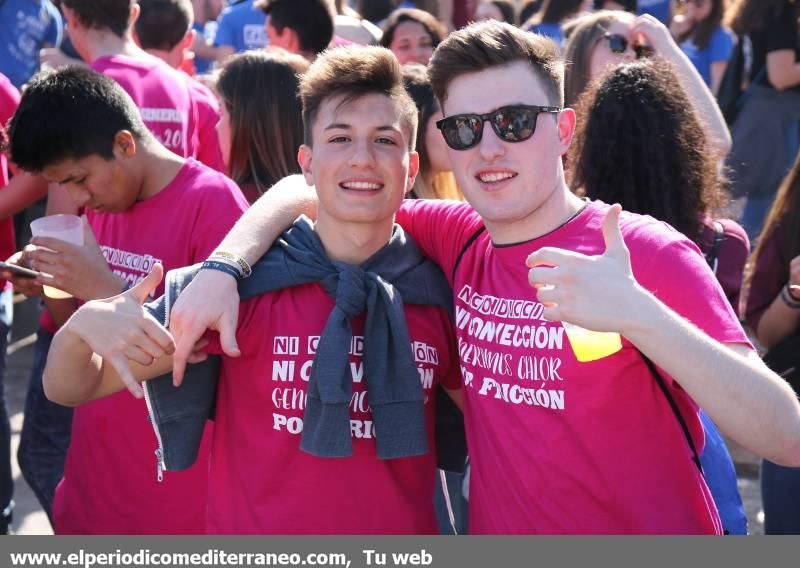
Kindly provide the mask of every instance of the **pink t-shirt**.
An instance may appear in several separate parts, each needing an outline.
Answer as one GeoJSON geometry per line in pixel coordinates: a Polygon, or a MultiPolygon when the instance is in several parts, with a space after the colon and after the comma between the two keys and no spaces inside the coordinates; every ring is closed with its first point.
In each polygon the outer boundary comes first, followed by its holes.
{"type": "MultiPolygon", "coordinates": [[[[470,532],[474,534],[513,534],[720,533],[721,524],[707,485],[691,459],[690,449],[675,417],[638,351],[624,337],[622,351],[590,363],[578,363],[560,321],[545,321],[535,291],[527,282],[526,256],[542,247],[556,247],[594,256],[605,251],[601,226],[607,205],[593,201],[571,220],[540,238],[510,246],[494,246],[485,231],[467,248],[453,274],[456,259],[483,222],[467,204],[417,201],[402,206],[397,220],[452,280],[455,297],[457,335],[464,381],[467,440],[472,460],[470,487],[470,532]]],[[[671,228],[651,218],[623,213],[620,224],[638,282],[683,316],[721,342],[747,343],[746,337],[717,282],[695,245],[671,228]]],[[[671,380],[672,394],[681,409],[700,452],[704,443],[696,404],[671,380]]]]}
{"type": "MultiPolygon", "coordinates": [[[[204,532],[210,432],[206,432],[204,446],[194,467],[186,471],[166,473],[163,482],[157,481],[156,436],[148,418],[146,403],[123,391],[109,397],[80,406],[75,410],[71,441],[66,460],[64,478],[57,488],[53,508],[56,532],[60,534],[195,534],[204,532]]],[[[88,211],[87,215],[106,260],[114,272],[123,276],[133,285],[144,277],[156,262],[161,262],[166,270],[201,261],[214,249],[248,205],[236,185],[224,176],[190,159],[171,182],[159,193],[122,213],[101,213],[88,211]]],[[[159,296],[163,291],[163,284],[154,293],[159,296]]]]}
{"type": "Polygon", "coordinates": [[[192,79],[157,59],[137,59],[126,56],[116,55],[100,57],[93,62],[91,68],[116,80],[135,102],[146,126],[164,146],[180,156],[195,158],[220,172],[224,168],[215,127],[218,117],[218,108],[209,92],[192,79]]]}
{"type": "MultiPolygon", "coordinates": [[[[0,74],[0,128],[4,129],[16,110],[20,100],[20,93],[4,75],[0,74]]],[[[13,218],[10,216],[0,220],[0,260],[5,260],[13,254],[16,250],[13,218]]],[[[7,160],[4,153],[0,153],[0,190],[4,188],[8,182],[7,160]]],[[[0,279],[0,291],[6,287],[6,282],[0,279]]]]}
{"type": "MultiPolygon", "coordinates": [[[[224,358],[218,394],[210,473],[208,532],[212,534],[434,534],[438,532],[433,505],[433,492],[436,468],[433,432],[434,404],[431,396],[427,396],[425,406],[430,450],[423,456],[389,460],[376,458],[375,429],[369,409],[362,362],[364,314],[351,321],[354,336],[349,363],[353,380],[353,397],[350,407],[353,456],[348,458],[319,458],[299,450],[307,384],[319,336],[335,303],[318,284],[308,284],[271,293],[241,304],[237,337],[242,357],[224,358]]],[[[442,308],[407,305],[405,311],[420,379],[427,395],[438,382],[449,388],[459,388],[460,379],[452,324],[442,308]]],[[[219,352],[218,337],[212,335],[211,352],[219,352]]]]}
{"type": "Polygon", "coordinates": [[[212,91],[195,79],[184,73],[180,73],[189,86],[191,96],[195,102],[197,122],[189,124],[196,133],[197,144],[194,158],[220,172],[225,172],[225,167],[216,127],[220,117],[219,101],[212,91]]]}

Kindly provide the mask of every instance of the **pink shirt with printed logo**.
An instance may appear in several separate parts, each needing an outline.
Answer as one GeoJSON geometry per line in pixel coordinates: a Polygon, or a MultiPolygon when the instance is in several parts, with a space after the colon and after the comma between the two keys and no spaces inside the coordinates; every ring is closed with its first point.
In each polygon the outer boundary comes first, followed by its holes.
{"type": "MultiPolygon", "coordinates": [[[[718,534],[721,530],[719,516],[703,477],[692,461],[691,451],[677,420],[638,350],[624,338],[622,350],[594,362],[578,363],[560,321],[545,321],[534,289],[527,282],[526,256],[541,247],[556,247],[595,256],[605,250],[601,226],[608,205],[593,201],[564,225],[537,239],[509,246],[494,246],[487,232],[481,232],[455,264],[468,241],[482,225],[479,215],[466,204],[417,201],[403,205],[397,219],[432,259],[439,263],[453,283],[460,359],[463,373],[467,437],[472,463],[470,486],[470,532],[474,534],[718,534]]],[[[678,313],[721,342],[747,344],[747,339],[725,296],[696,246],[670,227],[651,218],[622,213],[621,226],[637,281],[678,313]]],[[[699,452],[703,448],[703,435],[696,405],[673,380],[669,387],[688,425],[699,452]]]]}
{"type": "Polygon", "coordinates": [[[218,105],[207,89],[183,73],[172,68],[162,61],[155,58],[139,59],[119,55],[99,57],[90,67],[116,80],[135,102],[146,126],[164,146],[180,156],[195,158],[221,172],[224,168],[215,127],[219,115],[218,105]]]}
{"type": "MultiPolygon", "coordinates": [[[[375,445],[375,429],[369,407],[362,365],[364,314],[351,321],[354,338],[351,348],[350,365],[354,393],[350,407],[353,456],[346,458],[319,458],[300,450],[305,395],[317,342],[335,302],[318,284],[308,284],[271,293],[241,304],[237,337],[242,357],[223,358],[221,380],[218,390],[209,487],[208,533],[215,534],[432,534],[438,533],[433,504],[433,493],[436,468],[433,433],[434,387],[438,382],[449,388],[459,388],[459,372],[452,325],[445,309],[406,304],[405,311],[414,354],[426,398],[426,422],[428,427],[429,451],[423,456],[389,460],[377,459],[375,445]]],[[[219,352],[218,336],[212,335],[212,352],[219,352]]]]}
{"type": "MultiPolygon", "coordinates": [[[[166,473],[162,482],[157,481],[157,440],[149,419],[146,403],[125,391],[75,408],[71,441],[67,455],[64,477],[57,488],[53,508],[56,533],[61,534],[196,534],[205,532],[209,431],[196,463],[190,470],[166,473]]],[[[87,215],[99,245],[112,271],[134,284],[144,278],[158,261],[168,270],[205,260],[248,206],[234,182],[190,158],[163,191],[121,213],[103,213],[88,211],[87,215]]],[[[154,293],[163,294],[163,282],[154,293]]]]}

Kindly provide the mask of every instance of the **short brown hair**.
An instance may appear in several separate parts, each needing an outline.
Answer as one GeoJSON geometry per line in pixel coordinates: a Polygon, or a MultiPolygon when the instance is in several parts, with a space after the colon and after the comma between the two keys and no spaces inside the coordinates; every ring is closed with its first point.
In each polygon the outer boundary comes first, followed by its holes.
{"type": "Polygon", "coordinates": [[[485,21],[470,24],[466,27],[450,34],[439,46],[434,53],[429,65],[429,71],[434,92],[442,104],[447,98],[447,90],[450,83],[459,76],[521,61],[529,63],[534,73],[542,82],[547,94],[550,104],[563,106],[563,86],[564,66],[559,54],[559,47],[552,41],[543,36],[523,31],[505,22],[485,21]]]}
{"type": "Polygon", "coordinates": [[[417,129],[417,110],[413,101],[404,88],[401,67],[392,52],[382,47],[347,46],[327,50],[311,65],[301,80],[300,93],[303,109],[303,119],[305,143],[312,146],[312,126],[321,105],[330,98],[343,96],[342,105],[369,94],[382,94],[390,98],[397,104],[401,114],[401,124],[409,130],[409,149],[413,151],[417,129]]]}

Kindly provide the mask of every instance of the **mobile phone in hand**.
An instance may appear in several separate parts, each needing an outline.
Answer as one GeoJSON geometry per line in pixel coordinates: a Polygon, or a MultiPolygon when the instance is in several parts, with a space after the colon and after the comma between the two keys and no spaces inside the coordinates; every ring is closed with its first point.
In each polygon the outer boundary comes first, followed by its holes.
{"type": "Polygon", "coordinates": [[[16,276],[26,278],[35,278],[41,276],[42,273],[19,265],[0,261],[0,270],[6,270],[15,274],[16,276]]]}

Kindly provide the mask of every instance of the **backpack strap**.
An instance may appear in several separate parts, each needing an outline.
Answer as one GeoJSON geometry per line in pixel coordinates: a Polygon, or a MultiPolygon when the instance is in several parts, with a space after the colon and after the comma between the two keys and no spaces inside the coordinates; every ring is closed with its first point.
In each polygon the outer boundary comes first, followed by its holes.
{"type": "Polygon", "coordinates": [[[699,471],[704,477],[704,472],[700,460],[699,454],[691,436],[687,425],[680,411],[665,382],[663,377],[655,365],[650,359],[640,352],[641,355],[655,379],[661,391],[667,400],[672,411],[682,430],[686,440],[693,454],[693,460],[699,471]]]}
{"type": "Polygon", "coordinates": [[[455,280],[455,275],[458,267],[464,255],[472,244],[476,241],[479,236],[486,230],[484,225],[481,225],[469,238],[460,252],[454,264],[451,276],[453,281],[455,280]]]}
{"type": "Polygon", "coordinates": [[[713,221],[715,235],[711,250],[708,252],[707,261],[713,272],[716,274],[718,265],[718,258],[722,243],[725,239],[724,230],[724,226],[718,221],[713,221]]]}

